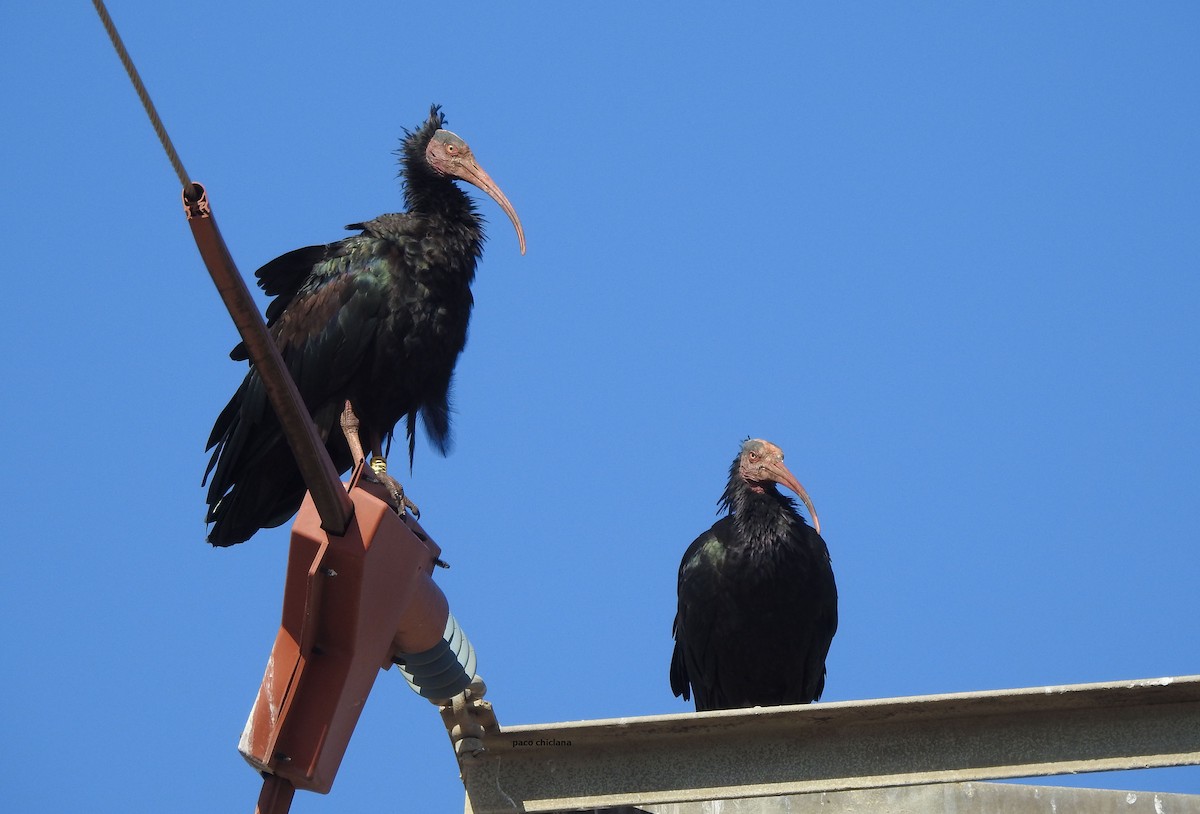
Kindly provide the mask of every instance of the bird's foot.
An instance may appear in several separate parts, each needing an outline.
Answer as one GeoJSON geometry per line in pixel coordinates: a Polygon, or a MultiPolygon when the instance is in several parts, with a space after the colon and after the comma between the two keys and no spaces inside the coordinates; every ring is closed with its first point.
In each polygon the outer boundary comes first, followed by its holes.
{"type": "Polygon", "coordinates": [[[386,459],[379,456],[373,456],[370,463],[372,479],[386,488],[393,501],[393,506],[398,515],[402,517],[409,511],[415,519],[420,519],[420,511],[416,504],[406,496],[403,486],[393,477],[387,473],[386,459]]]}

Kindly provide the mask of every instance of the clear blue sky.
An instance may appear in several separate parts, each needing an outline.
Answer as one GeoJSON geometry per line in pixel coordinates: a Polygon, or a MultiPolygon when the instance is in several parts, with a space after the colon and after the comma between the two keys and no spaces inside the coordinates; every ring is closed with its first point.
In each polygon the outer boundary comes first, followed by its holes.
{"type": "MultiPolygon", "coordinates": [[[[826,701],[1198,673],[1197,461],[1200,457],[1200,7],[1193,3],[825,4],[666,4],[164,3],[112,1],[111,9],[193,177],[207,185],[228,244],[246,274],[287,249],[341,238],[343,225],[401,207],[393,154],[401,134],[438,102],[518,209],[529,239],[525,258],[498,206],[480,201],[492,229],[475,288],[476,310],[456,381],[455,451],[443,459],[421,441],[409,487],[453,569],[437,576],[476,649],[503,724],[686,711],[666,685],[676,568],[685,546],[712,522],[730,459],[748,434],[777,442],[816,502],[840,586],[842,623],[830,655],[826,701]]],[[[237,340],[181,217],[178,185],[89,4],[4,3],[0,202],[3,206],[3,487],[8,555],[1,573],[4,797],[9,811],[251,811],[260,781],[235,750],[277,626],[287,531],[269,531],[230,551],[203,543],[203,447],[213,419],[244,374],[225,354],[237,340]]],[[[299,794],[295,812],[459,810],[456,767],[435,711],[391,673],[380,677],[330,798],[299,794]]],[[[1074,779],[1092,786],[1200,793],[1200,768],[1074,779]]]]}

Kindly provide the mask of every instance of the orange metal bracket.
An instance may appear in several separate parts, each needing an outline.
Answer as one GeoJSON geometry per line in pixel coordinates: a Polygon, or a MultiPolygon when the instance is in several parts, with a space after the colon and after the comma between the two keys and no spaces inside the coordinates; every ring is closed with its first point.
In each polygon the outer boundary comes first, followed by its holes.
{"type": "Polygon", "coordinates": [[[345,535],[336,538],[323,531],[312,498],[307,496],[293,527],[281,624],[259,691],[238,748],[249,763],[267,775],[259,810],[286,811],[291,795],[282,785],[324,793],[329,791],[354,728],[379,670],[390,666],[397,652],[424,652],[441,642],[449,613],[448,602],[431,577],[440,549],[413,520],[404,521],[382,500],[369,492],[376,484],[366,484],[349,492],[356,511],[345,535]]]}

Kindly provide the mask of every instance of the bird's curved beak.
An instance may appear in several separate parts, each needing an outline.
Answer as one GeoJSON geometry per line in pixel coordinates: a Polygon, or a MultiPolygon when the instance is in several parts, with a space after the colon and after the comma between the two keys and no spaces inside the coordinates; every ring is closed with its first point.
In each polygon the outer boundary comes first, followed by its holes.
{"type": "Polygon", "coordinates": [[[801,500],[805,506],[812,520],[812,524],[816,532],[820,534],[820,524],[813,504],[807,492],[790,471],[781,461],[770,461],[765,464],[766,471],[770,474],[772,480],[794,492],[801,500]]]}
{"type": "Polygon", "coordinates": [[[453,173],[459,178],[476,186],[485,192],[501,207],[511,220],[516,230],[519,242],[521,255],[525,255],[526,247],[525,238],[522,225],[513,207],[499,187],[490,177],[472,158],[454,167],[453,173]]]}

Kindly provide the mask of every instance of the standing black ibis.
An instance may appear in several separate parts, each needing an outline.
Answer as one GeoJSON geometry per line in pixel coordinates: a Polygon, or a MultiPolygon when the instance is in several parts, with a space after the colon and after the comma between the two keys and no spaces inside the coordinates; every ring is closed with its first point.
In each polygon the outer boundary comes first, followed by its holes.
{"type": "Polygon", "coordinates": [[[825,660],[837,626],[837,592],[828,549],[819,532],[819,522],[808,494],[783,463],[783,451],[765,440],[746,440],[730,469],[729,481],[718,504],[729,512],[693,542],[683,556],[678,575],[678,607],[674,625],[675,646],[670,669],[670,685],[676,697],[693,695],[697,711],[811,702],[820,698],[825,682],[825,660]],[[775,484],[784,485],[802,499],[813,521],[811,528],[798,513],[793,499],[779,492],[775,484]]]}
{"type": "MultiPolygon", "coordinates": [[[[260,288],[275,298],[266,309],[268,327],[339,472],[350,468],[363,453],[360,432],[378,478],[387,484],[400,511],[413,506],[387,471],[383,456],[398,421],[405,417],[410,467],[418,413],[431,443],[444,455],[450,443],[449,390],[456,361],[465,344],[473,300],[470,288],[484,241],[482,222],[470,197],[454,181],[465,180],[489,194],[512,220],[523,255],[525,246],[523,230],[515,210],[460,137],[447,130],[440,108],[434,105],[425,124],[405,134],[399,154],[407,211],[347,226],[361,233],[329,244],[296,249],[273,260],[255,272],[260,288]]],[[[242,542],[260,529],[285,523],[299,508],[306,488],[253,366],[213,427],[207,446],[214,451],[206,471],[209,542],[220,547],[242,542]]],[[[230,354],[236,361],[248,358],[241,344],[230,354]]]]}

